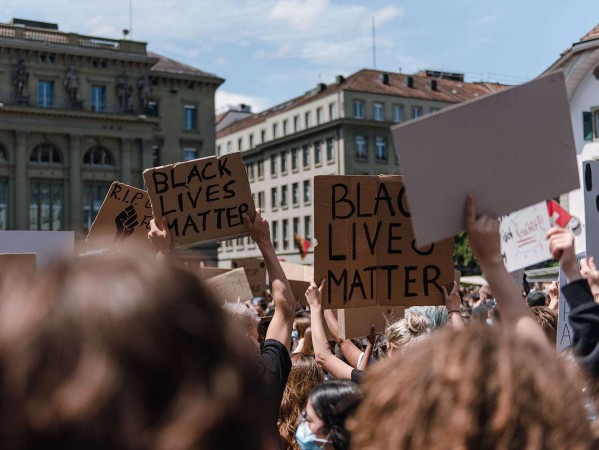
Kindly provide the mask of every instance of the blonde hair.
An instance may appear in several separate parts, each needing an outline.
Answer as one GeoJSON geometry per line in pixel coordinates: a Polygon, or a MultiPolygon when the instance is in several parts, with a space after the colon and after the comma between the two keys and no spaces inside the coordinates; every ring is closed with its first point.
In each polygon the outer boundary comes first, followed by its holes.
{"type": "Polygon", "coordinates": [[[424,315],[417,313],[406,313],[405,317],[387,326],[385,330],[385,335],[388,341],[388,346],[399,350],[407,347],[411,341],[427,332],[429,327],[430,322],[424,315]]]}

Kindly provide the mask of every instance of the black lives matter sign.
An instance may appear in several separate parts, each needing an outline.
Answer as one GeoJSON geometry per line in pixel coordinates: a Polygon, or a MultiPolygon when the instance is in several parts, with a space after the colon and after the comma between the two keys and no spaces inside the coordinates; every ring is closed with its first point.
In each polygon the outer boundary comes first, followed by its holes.
{"type": "Polygon", "coordinates": [[[173,246],[188,246],[199,242],[216,241],[247,235],[249,231],[243,221],[244,212],[254,217],[254,206],[245,167],[240,153],[231,153],[218,157],[209,157],[145,170],[143,176],[151,201],[154,218],[159,222],[164,215],[167,219],[173,246]]]}
{"type": "Polygon", "coordinates": [[[318,244],[315,248],[315,280],[326,280],[323,302],[324,308],[346,308],[378,305],[391,306],[439,305],[444,303],[442,286],[450,289],[454,279],[453,256],[453,240],[445,240],[423,248],[417,248],[412,228],[405,190],[401,176],[317,176],[314,183],[315,201],[315,234],[318,244]]]}

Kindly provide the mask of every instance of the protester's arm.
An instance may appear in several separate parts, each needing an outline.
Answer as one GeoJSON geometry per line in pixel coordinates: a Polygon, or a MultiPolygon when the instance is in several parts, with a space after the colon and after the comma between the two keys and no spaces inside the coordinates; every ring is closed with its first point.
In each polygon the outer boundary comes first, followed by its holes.
{"type": "Polygon", "coordinates": [[[152,243],[156,252],[156,260],[163,260],[167,259],[170,253],[171,245],[171,238],[166,217],[162,216],[160,224],[156,223],[155,219],[151,219],[150,224],[150,230],[148,233],[148,238],[152,243]]]}
{"type": "Polygon", "coordinates": [[[299,339],[296,347],[293,351],[292,353],[294,354],[298,353],[302,353],[303,351],[304,346],[305,342],[305,337],[304,339],[303,337],[299,339]]]}
{"type": "Polygon", "coordinates": [[[557,281],[553,281],[548,291],[549,296],[550,298],[550,302],[548,307],[553,310],[558,311],[559,307],[559,284],[557,281]]]}
{"type": "Polygon", "coordinates": [[[267,220],[263,218],[259,209],[257,209],[253,222],[248,214],[243,214],[244,222],[248,227],[251,237],[258,246],[262,254],[271,284],[272,288],[272,297],[275,304],[275,310],[273,318],[268,328],[265,339],[273,339],[283,344],[286,348],[290,348],[291,342],[291,333],[293,325],[295,308],[295,300],[292,294],[288,281],[275,252],[270,236],[269,224],[267,220]]]}
{"type": "Polygon", "coordinates": [[[359,359],[362,354],[361,350],[357,348],[351,340],[338,337],[338,320],[331,309],[329,309],[324,311],[324,316],[328,330],[339,346],[347,362],[353,367],[357,368],[359,359]]]}
{"type": "Polygon", "coordinates": [[[594,298],[597,302],[599,299],[599,272],[597,269],[595,262],[594,257],[590,257],[581,259],[580,264],[580,273],[587,281],[594,298]]]}
{"type": "Polygon", "coordinates": [[[450,320],[449,321],[455,329],[460,330],[464,328],[464,324],[461,315],[460,307],[461,305],[461,299],[458,292],[458,285],[454,280],[454,285],[450,293],[448,293],[445,287],[442,287],[445,299],[446,306],[450,320]]]}
{"type": "Polygon", "coordinates": [[[322,304],[322,292],[325,281],[323,280],[319,286],[312,280],[311,284],[306,293],[306,298],[310,307],[311,317],[312,338],[316,361],[328,372],[334,377],[340,379],[350,379],[353,368],[336,357],[332,352],[328,344],[324,327],[322,304]]]}
{"type": "Polygon", "coordinates": [[[519,336],[535,341],[544,345],[548,345],[547,338],[527,305],[523,299],[519,288],[514,281],[513,277],[508,273],[504,265],[500,250],[499,222],[497,218],[486,216],[476,217],[476,208],[473,196],[468,196],[466,210],[466,228],[470,245],[473,253],[481,267],[495,297],[501,316],[503,326],[510,328],[519,336]]]}

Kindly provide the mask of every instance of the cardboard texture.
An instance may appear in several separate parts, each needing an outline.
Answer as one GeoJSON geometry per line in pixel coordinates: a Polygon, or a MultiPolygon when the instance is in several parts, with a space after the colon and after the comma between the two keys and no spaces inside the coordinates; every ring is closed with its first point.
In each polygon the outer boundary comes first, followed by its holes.
{"type": "Polygon", "coordinates": [[[585,161],[583,164],[583,173],[584,185],[583,187],[584,197],[586,232],[586,253],[599,261],[599,161],[585,161]]]}
{"type": "Polygon", "coordinates": [[[253,220],[255,210],[245,167],[240,153],[236,152],[217,157],[210,157],[144,170],[143,175],[151,201],[153,216],[159,222],[164,214],[167,218],[173,247],[187,247],[199,242],[219,241],[247,235],[248,231],[242,217],[243,213],[248,213],[253,220]]]}
{"type": "Polygon", "coordinates": [[[549,242],[546,238],[547,231],[551,228],[551,224],[546,202],[541,202],[534,205],[504,216],[500,217],[501,252],[506,269],[511,272],[548,260],[552,258],[549,246],[549,242]]]}
{"type": "Polygon", "coordinates": [[[233,303],[237,302],[239,297],[243,301],[252,300],[253,296],[243,267],[237,269],[229,270],[226,272],[207,279],[204,281],[208,286],[214,290],[219,300],[233,303]]]}
{"type": "Polygon", "coordinates": [[[15,231],[5,230],[0,233],[0,253],[34,253],[37,255],[36,264],[38,270],[51,263],[54,259],[62,257],[71,258],[75,257],[75,239],[73,231],[15,231]]]}
{"type": "Polygon", "coordinates": [[[555,72],[529,82],[471,102],[444,109],[430,116],[393,127],[392,131],[407,191],[417,243],[421,246],[455,235],[464,230],[464,206],[468,194],[474,195],[479,213],[498,217],[575,189],[579,187],[576,153],[573,138],[570,111],[562,72],[555,72]]]}
{"type": "Polygon", "coordinates": [[[37,255],[34,253],[2,253],[0,256],[0,275],[12,272],[18,272],[19,275],[32,276],[36,274],[37,255]]]}
{"type": "MultiPolygon", "coordinates": [[[[562,289],[565,284],[567,284],[567,278],[560,267],[558,280],[560,288],[560,295],[558,307],[558,321],[557,328],[556,351],[561,352],[572,346],[574,334],[569,319],[570,309],[568,300],[562,289]]],[[[583,258],[586,258],[586,252],[581,252],[576,255],[577,263],[583,258]]]]}
{"type": "Polygon", "coordinates": [[[226,269],[222,268],[205,266],[198,266],[196,272],[199,276],[199,278],[205,281],[216,276],[224,274],[230,271],[230,269],[226,269]]]}
{"type": "Polygon", "coordinates": [[[328,308],[345,308],[375,306],[423,306],[445,304],[441,286],[451,289],[454,279],[453,256],[453,239],[443,241],[424,248],[416,248],[405,197],[405,190],[400,176],[316,176],[314,182],[315,234],[318,244],[315,248],[315,281],[327,279],[323,296],[323,307],[328,308]]]}
{"type": "Polygon", "coordinates": [[[114,180],[89,231],[86,242],[89,249],[108,249],[115,246],[122,247],[130,244],[134,244],[152,249],[152,245],[147,236],[150,229],[150,222],[152,218],[152,212],[150,200],[146,191],[119,182],[114,180]]]}
{"type": "Polygon", "coordinates": [[[339,325],[339,336],[344,339],[359,338],[369,335],[372,323],[375,325],[375,332],[379,334],[384,331],[387,325],[396,321],[404,317],[404,307],[391,307],[371,306],[358,309],[338,309],[337,314],[339,325]]]}
{"type": "Polygon", "coordinates": [[[291,263],[281,262],[281,265],[289,282],[294,298],[302,305],[307,305],[307,301],[304,294],[310,285],[310,281],[314,278],[314,267],[312,266],[291,263]]]}
{"type": "Polygon", "coordinates": [[[245,269],[247,278],[254,297],[263,297],[266,289],[266,267],[264,261],[256,258],[241,258],[232,260],[232,267],[235,268],[242,267],[245,269]]]}

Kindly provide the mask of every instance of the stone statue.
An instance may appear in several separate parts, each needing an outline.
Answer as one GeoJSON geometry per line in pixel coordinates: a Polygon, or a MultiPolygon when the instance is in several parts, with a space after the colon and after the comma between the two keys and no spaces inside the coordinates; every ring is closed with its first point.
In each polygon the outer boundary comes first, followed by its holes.
{"type": "Polygon", "coordinates": [[[16,96],[17,102],[22,101],[27,101],[28,97],[28,87],[29,73],[26,68],[25,61],[24,59],[20,59],[15,69],[14,76],[14,82],[16,90],[16,96]]]}
{"type": "Polygon", "coordinates": [[[140,97],[143,109],[147,110],[149,106],[149,102],[151,101],[153,86],[148,74],[145,74],[144,77],[139,80],[138,84],[138,88],[140,92],[140,97]]]}
{"type": "Polygon", "coordinates": [[[79,102],[79,93],[80,83],[79,78],[73,65],[71,65],[65,77],[64,81],[64,85],[66,89],[68,97],[68,101],[71,107],[76,106],[79,102]]]}
{"type": "Polygon", "coordinates": [[[133,87],[129,82],[128,76],[124,73],[122,73],[117,76],[117,81],[116,85],[117,91],[117,96],[119,100],[120,106],[122,112],[129,113],[133,111],[132,102],[133,87]]]}

